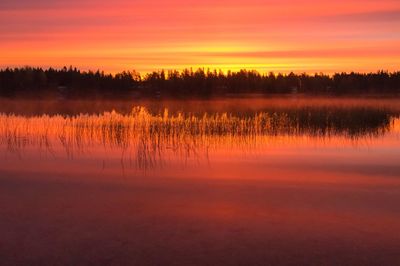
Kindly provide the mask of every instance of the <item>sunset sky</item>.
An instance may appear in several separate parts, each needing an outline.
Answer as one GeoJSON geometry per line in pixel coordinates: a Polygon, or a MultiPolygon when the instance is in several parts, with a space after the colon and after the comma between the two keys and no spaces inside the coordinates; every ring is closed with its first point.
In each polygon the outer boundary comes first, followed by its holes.
{"type": "Polygon", "coordinates": [[[102,70],[113,73],[124,70],[136,70],[143,73],[155,70],[193,68],[201,67],[226,70],[255,69],[261,72],[318,72],[355,71],[400,70],[400,0],[338,0],[334,1],[288,0],[204,0],[200,1],[186,0],[120,0],[106,1],[84,0],[0,0],[0,67],[31,66],[51,67],[75,66],[83,70],[102,70]]]}

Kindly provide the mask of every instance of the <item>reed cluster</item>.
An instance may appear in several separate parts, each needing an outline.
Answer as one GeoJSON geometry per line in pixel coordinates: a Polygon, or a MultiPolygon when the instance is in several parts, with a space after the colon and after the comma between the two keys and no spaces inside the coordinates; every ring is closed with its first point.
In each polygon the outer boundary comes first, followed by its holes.
{"type": "Polygon", "coordinates": [[[37,146],[45,148],[50,151],[56,142],[62,145],[69,157],[77,152],[100,145],[106,148],[120,148],[123,152],[134,149],[136,163],[143,166],[156,164],[168,150],[185,157],[202,154],[207,156],[209,150],[230,146],[251,148],[256,147],[258,143],[268,141],[268,137],[291,136],[310,136],[324,138],[334,135],[342,135],[353,138],[358,134],[371,135],[379,135],[388,130],[391,124],[386,122],[382,125],[375,126],[371,128],[365,127],[356,130],[342,126],[333,118],[326,115],[312,115],[308,114],[296,115],[288,113],[275,113],[261,112],[250,115],[236,115],[224,113],[218,113],[197,115],[190,113],[180,113],[170,114],[167,109],[157,114],[151,114],[145,107],[134,107],[130,114],[121,114],[114,111],[95,115],[82,114],[74,116],[67,116],[57,115],[51,116],[45,115],[29,117],[5,114],[0,114],[0,145],[5,147],[10,151],[17,151],[29,146],[37,146]]]}

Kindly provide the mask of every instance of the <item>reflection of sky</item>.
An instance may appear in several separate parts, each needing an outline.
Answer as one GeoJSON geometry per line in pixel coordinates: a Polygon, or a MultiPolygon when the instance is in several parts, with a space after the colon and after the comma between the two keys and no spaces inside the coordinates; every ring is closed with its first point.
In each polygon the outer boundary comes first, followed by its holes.
{"type": "Polygon", "coordinates": [[[258,143],[245,143],[239,144],[227,141],[222,141],[216,146],[206,149],[200,146],[195,153],[186,154],[184,149],[176,151],[169,149],[162,151],[154,157],[152,153],[147,154],[147,160],[154,160],[152,165],[143,161],[138,165],[138,147],[130,147],[126,149],[115,147],[104,146],[100,144],[87,146],[82,149],[70,147],[69,151],[55,138],[50,140],[53,146],[49,149],[45,147],[29,146],[23,149],[11,151],[6,151],[4,145],[0,145],[4,157],[0,163],[0,173],[23,173],[47,176],[68,177],[72,176],[84,179],[103,179],[111,181],[115,178],[144,176],[183,178],[220,179],[252,179],[292,180],[298,182],[307,182],[313,180],[330,183],[341,182],[349,183],[356,182],[361,182],[366,185],[375,183],[375,178],[388,178],[378,182],[383,183],[398,182],[392,177],[397,177],[400,170],[398,159],[400,155],[399,143],[399,132],[376,138],[365,138],[355,141],[338,136],[328,138],[288,137],[274,137],[258,140],[258,143]]]}
{"type": "MultiPolygon", "coordinates": [[[[349,135],[344,131],[331,130],[321,135],[314,135],[306,130],[296,133],[281,131],[277,134],[236,136],[228,134],[218,135],[193,135],[186,131],[159,137],[141,132],[140,122],[134,123],[139,127],[120,131],[113,127],[107,128],[107,122],[116,123],[125,117],[107,115],[102,118],[97,116],[82,116],[74,121],[59,117],[42,117],[4,116],[0,117],[0,148],[5,157],[0,166],[0,171],[8,171],[12,172],[16,170],[39,172],[64,172],[88,175],[121,173],[134,176],[147,171],[160,176],[192,176],[191,169],[203,169],[193,173],[195,178],[200,174],[210,177],[221,178],[238,177],[250,172],[252,178],[261,178],[278,176],[284,178],[295,178],[300,172],[308,177],[329,176],[336,178],[340,176],[381,176],[390,177],[397,176],[400,169],[398,162],[400,154],[400,118],[392,118],[388,130],[381,131],[374,127],[365,130],[356,135],[349,135]],[[88,124],[87,128],[80,126],[88,124]]],[[[130,124],[134,120],[127,120],[130,124]]]]}
{"type": "Polygon", "coordinates": [[[112,72],[135,68],[143,72],[163,68],[206,67],[228,69],[252,68],[260,70],[324,72],[353,70],[360,71],[374,71],[380,69],[395,70],[400,61],[399,45],[400,11],[398,1],[353,0],[349,1],[312,1],[308,0],[288,1],[235,0],[227,1],[184,1],[180,0],[166,1],[130,1],[122,0],[98,2],[93,0],[75,1],[52,1],[48,0],[34,1],[17,1],[3,0],[0,4],[0,49],[9,51],[0,55],[0,66],[30,65],[51,66],[73,65],[86,69],[102,69],[112,72]]]}

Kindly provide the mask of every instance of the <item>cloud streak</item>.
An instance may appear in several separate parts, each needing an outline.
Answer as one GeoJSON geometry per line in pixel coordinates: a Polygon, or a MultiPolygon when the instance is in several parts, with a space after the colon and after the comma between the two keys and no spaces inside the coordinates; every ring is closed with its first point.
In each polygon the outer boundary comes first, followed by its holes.
{"type": "Polygon", "coordinates": [[[346,69],[358,71],[373,71],[379,69],[395,70],[400,62],[399,48],[400,38],[400,12],[398,1],[386,0],[379,1],[369,0],[329,1],[325,0],[316,2],[308,0],[287,1],[235,0],[212,1],[172,0],[167,2],[159,0],[147,1],[140,0],[132,1],[123,0],[105,1],[83,0],[57,1],[51,0],[30,1],[24,0],[16,1],[4,0],[0,2],[0,49],[8,52],[0,55],[0,66],[33,64],[61,66],[67,64],[94,69],[101,68],[111,72],[135,68],[141,71],[156,70],[162,68],[180,68],[188,66],[200,66],[220,68],[236,68],[245,67],[262,70],[275,66],[284,72],[293,70],[304,71],[341,71],[346,69]]]}

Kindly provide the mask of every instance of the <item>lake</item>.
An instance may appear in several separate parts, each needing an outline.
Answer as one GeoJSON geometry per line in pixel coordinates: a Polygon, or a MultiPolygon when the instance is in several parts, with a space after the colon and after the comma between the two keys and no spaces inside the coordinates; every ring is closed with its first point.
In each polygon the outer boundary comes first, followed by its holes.
{"type": "Polygon", "coordinates": [[[273,98],[199,100],[87,101],[60,101],[0,100],[0,232],[0,257],[3,265],[111,264],[162,265],[266,265],[365,265],[400,264],[400,160],[400,101],[396,98],[329,98],[277,97],[273,98]]]}

